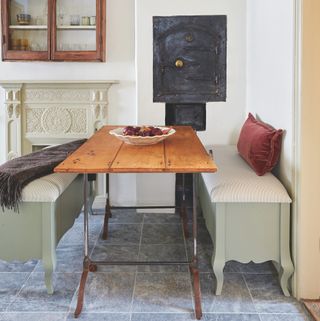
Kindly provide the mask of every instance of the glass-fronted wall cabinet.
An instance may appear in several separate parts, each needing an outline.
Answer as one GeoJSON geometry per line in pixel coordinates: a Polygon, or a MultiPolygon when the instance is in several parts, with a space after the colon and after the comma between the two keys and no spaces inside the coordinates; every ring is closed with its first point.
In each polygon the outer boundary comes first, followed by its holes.
{"type": "Polygon", "coordinates": [[[1,0],[2,44],[2,60],[42,60],[65,61],[105,61],[105,30],[106,26],[105,13],[105,0],[1,0]]]}

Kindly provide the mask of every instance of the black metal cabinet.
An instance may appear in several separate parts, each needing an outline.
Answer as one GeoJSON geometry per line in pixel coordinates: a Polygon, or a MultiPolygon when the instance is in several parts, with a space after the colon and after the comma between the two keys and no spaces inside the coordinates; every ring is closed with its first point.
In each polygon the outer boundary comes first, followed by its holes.
{"type": "Polygon", "coordinates": [[[206,103],[193,103],[189,104],[185,103],[166,103],[165,120],[165,124],[169,126],[174,125],[192,126],[196,131],[202,131],[206,129],[206,103]]]}
{"type": "Polygon", "coordinates": [[[153,99],[156,102],[179,103],[186,103],[216,101],[226,101],[226,60],[227,20],[226,16],[219,15],[217,16],[185,16],[153,17],[153,37],[154,43],[153,48],[154,52],[153,71],[153,84],[154,88],[153,99]]]}

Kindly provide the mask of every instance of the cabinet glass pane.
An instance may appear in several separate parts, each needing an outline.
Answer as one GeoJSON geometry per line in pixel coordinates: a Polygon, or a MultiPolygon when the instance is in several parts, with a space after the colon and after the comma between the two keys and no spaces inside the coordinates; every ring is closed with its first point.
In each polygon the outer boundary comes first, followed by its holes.
{"type": "Polygon", "coordinates": [[[47,28],[48,4],[47,0],[9,0],[9,34],[10,32],[9,50],[36,51],[47,51],[47,28]]]}
{"type": "Polygon", "coordinates": [[[61,51],[96,51],[96,0],[57,0],[56,17],[56,26],[57,30],[56,45],[56,50],[61,51]]]}
{"type": "Polygon", "coordinates": [[[47,51],[47,30],[18,30],[10,29],[10,37],[9,50],[34,51],[47,51]]]}

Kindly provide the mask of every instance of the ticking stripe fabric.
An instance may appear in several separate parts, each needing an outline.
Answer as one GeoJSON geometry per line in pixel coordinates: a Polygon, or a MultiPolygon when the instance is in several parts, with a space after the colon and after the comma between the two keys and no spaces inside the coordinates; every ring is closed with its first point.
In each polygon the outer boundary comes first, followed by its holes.
{"type": "Polygon", "coordinates": [[[272,173],[267,173],[262,176],[258,176],[240,156],[235,145],[215,145],[211,146],[207,146],[207,150],[212,150],[215,163],[217,164],[218,170],[216,173],[201,173],[202,176],[210,196],[212,202],[243,202],[280,203],[291,203],[291,199],[286,190],[279,180],[272,173]]]}
{"type": "Polygon", "coordinates": [[[78,174],[68,173],[54,173],[40,178],[33,181],[24,187],[22,191],[22,202],[55,202],[56,200],[72,182],[78,174]]]}
{"type": "Polygon", "coordinates": [[[55,167],[83,144],[87,139],[82,139],[51,147],[47,149],[40,150],[8,161],[0,166],[0,205],[3,211],[5,207],[17,211],[19,206],[19,201],[21,201],[22,191],[26,185],[36,179],[52,173],[55,167]]]}

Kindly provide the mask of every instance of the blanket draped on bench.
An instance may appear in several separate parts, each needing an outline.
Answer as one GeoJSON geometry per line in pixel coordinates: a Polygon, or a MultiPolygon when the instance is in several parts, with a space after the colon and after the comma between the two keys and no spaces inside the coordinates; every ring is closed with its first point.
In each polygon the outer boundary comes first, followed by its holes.
{"type": "Polygon", "coordinates": [[[27,184],[36,179],[47,175],[53,172],[53,169],[69,155],[82,145],[87,139],[83,139],[55,146],[22,156],[9,161],[0,166],[0,204],[3,210],[5,207],[17,211],[19,202],[21,200],[22,190],[27,184]]]}

